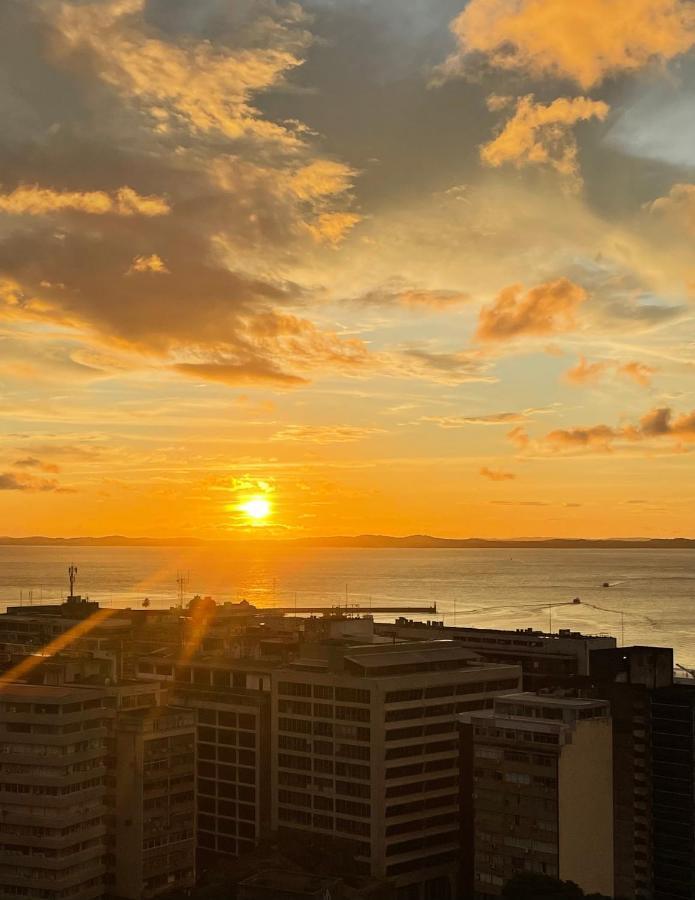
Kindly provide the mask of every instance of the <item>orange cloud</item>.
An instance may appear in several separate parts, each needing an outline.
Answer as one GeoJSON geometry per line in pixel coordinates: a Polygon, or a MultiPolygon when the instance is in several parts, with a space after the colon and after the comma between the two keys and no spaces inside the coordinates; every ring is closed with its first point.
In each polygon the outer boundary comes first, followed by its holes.
{"type": "Polygon", "coordinates": [[[590,364],[582,354],[577,365],[564,372],[564,379],[571,384],[576,385],[583,385],[589,383],[594,383],[600,379],[609,367],[609,363],[601,361],[590,364]]]}
{"type": "Polygon", "coordinates": [[[531,165],[547,165],[576,184],[580,183],[577,158],[577,144],[571,128],[578,122],[593,119],[605,120],[610,108],[606,103],[583,97],[571,98],[560,98],[547,105],[534,102],[533,94],[518,98],[514,114],[504,125],[497,137],[481,147],[480,153],[482,161],[489,166],[498,167],[508,163],[520,168],[531,165]]]}
{"type": "Polygon", "coordinates": [[[156,253],[149,256],[138,256],[134,258],[132,263],[127,272],[127,274],[139,273],[170,274],[170,271],[162,259],[156,253]]]}
{"type": "Polygon", "coordinates": [[[618,374],[631,380],[643,387],[648,387],[651,383],[652,378],[656,371],[656,369],[646,364],[636,361],[630,361],[619,366],[617,370],[618,374]]]}
{"type": "Polygon", "coordinates": [[[101,191],[80,192],[76,191],[59,191],[34,185],[24,185],[16,188],[10,193],[0,194],[0,211],[9,214],[39,216],[68,211],[97,215],[109,214],[128,217],[138,215],[147,217],[162,216],[171,212],[171,208],[164,198],[155,196],[142,196],[130,187],[123,187],[111,194],[101,191]]]}
{"type": "Polygon", "coordinates": [[[619,376],[632,381],[642,387],[648,387],[656,370],[649,365],[636,361],[630,361],[622,364],[610,361],[598,361],[591,363],[582,355],[576,365],[565,372],[564,379],[568,383],[576,386],[596,383],[607,373],[612,370],[619,376]]]}
{"type": "Polygon", "coordinates": [[[450,26],[458,41],[459,49],[443,66],[444,74],[454,74],[461,71],[469,54],[481,54],[496,68],[521,71],[537,78],[554,77],[573,80],[585,90],[618,73],[636,71],[654,61],[667,61],[689,50],[695,43],[695,9],[687,0],[597,0],[472,0],[450,26]]]}
{"type": "Polygon", "coordinates": [[[354,169],[342,162],[324,159],[316,159],[296,171],[289,179],[289,188],[299,199],[308,200],[343,193],[350,188],[357,173],[354,169]]]}
{"type": "Polygon", "coordinates": [[[555,281],[539,285],[531,289],[524,295],[522,284],[512,285],[502,290],[493,303],[483,308],[480,313],[476,337],[482,341],[502,341],[525,335],[541,336],[570,331],[577,327],[575,315],[578,309],[587,299],[587,292],[580,286],[563,277],[555,281]]]}
{"type": "Polygon", "coordinates": [[[502,482],[516,479],[515,473],[498,470],[493,470],[487,467],[482,467],[479,472],[480,476],[495,482],[502,482]]]}
{"type": "Polygon", "coordinates": [[[271,385],[277,387],[297,387],[310,383],[307,379],[280,370],[265,362],[259,360],[251,362],[219,362],[177,363],[172,366],[173,370],[183,375],[207,381],[216,382],[230,386],[247,385],[271,385]]]}
{"type": "Polygon", "coordinates": [[[317,243],[324,243],[335,246],[341,243],[347,235],[362,219],[358,214],[345,212],[330,212],[322,214],[312,222],[306,224],[306,228],[317,243]]]}

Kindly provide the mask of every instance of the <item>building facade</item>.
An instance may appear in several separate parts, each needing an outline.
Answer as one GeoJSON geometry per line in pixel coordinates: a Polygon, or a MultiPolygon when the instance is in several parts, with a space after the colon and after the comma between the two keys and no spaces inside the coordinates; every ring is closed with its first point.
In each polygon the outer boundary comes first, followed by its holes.
{"type": "Polygon", "coordinates": [[[337,642],[312,648],[294,664],[272,672],[272,808],[273,829],[307,831],[353,843],[357,868],[375,878],[392,878],[400,898],[446,898],[455,896],[460,849],[459,824],[459,748],[456,713],[490,706],[497,694],[518,689],[521,674],[518,667],[482,664],[451,641],[350,646],[337,642]]]}
{"type": "Polygon", "coordinates": [[[504,884],[520,872],[533,872],[576,883],[588,893],[597,892],[613,896],[613,805],[612,730],[608,703],[549,695],[522,693],[494,699],[494,709],[461,715],[461,781],[463,898],[480,900],[501,895],[504,884]]]}

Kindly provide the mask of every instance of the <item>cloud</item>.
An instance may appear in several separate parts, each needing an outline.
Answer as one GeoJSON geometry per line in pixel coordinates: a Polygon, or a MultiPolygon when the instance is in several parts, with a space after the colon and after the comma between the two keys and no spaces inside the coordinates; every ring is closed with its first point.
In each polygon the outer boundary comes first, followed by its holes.
{"type": "Polygon", "coordinates": [[[577,143],[571,128],[577,123],[594,119],[604,120],[610,109],[606,103],[583,97],[557,99],[548,104],[536,103],[532,94],[518,98],[513,116],[505,122],[497,137],[481,147],[480,154],[483,163],[496,168],[508,163],[518,168],[541,165],[548,166],[569,179],[574,187],[580,184],[577,143]]]}
{"type": "Polygon", "coordinates": [[[471,0],[451,25],[459,47],[442,68],[443,75],[462,74],[472,54],[482,55],[492,67],[507,70],[515,70],[539,79],[550,77],[572,80],[586,90],[617,74],[636,71],[654,62],[666,62],[688,51],[695,43],[695,12],[689,0],[582,0],[581,4],[560,0],[471,0]]]}
{"type": "Polygon", "coordinates": [[[617,375],[631,381],[642,387],[649,387],[656,369],[644,363],[637,361],[631,361],[620,363],[614,361],[602,360],[591,363],[582,354],[577,364],[564,373],[564,380],[570,384],[577,386],[597,383],[608,373],[612,371],[617,375]]]}
{"type": "Polygon", "coordinates": [[[549,503],[541,501],[519,501],[497,500],[492,500],[491,503],[495,505],[530,507],[543,507],[553,505],[549,503]]]}
{"type": "Polygon", "coordinates": [[[151,118],[152,124],[162,133],[179,128],[206,134],[216,132],[233,139],[244,138],[274,140],[293,146],[299,139],[286,127],[260,118],[250,101],[253,93],[279,84],[287,72],[301,64],[301,55],[310,41],[310,34],[301,27],[304,16],[298,4],[287,4],[272,22],[270,17],[266,20],[273,43],[258,46],[260,34],[248,34],[249,46],[228,47],[207,40],[172,42],[164,40],[146,21],[146,0],[107,0],[97,3],[93,2],[79,4],[60,3],[55,16],[55,53],[76,65],[88,66],[96,77],[151,118]]]}
{"type": "Polygon", "coordinates": [[[522,285],[516,284],[503,289],[492,304],[481,309],[476,336],[480,341],[503,341],[526,335],[545,336],[574,330],[577,326],[575,314],[587,298],[587,293],[582,287],[563,277],[555,281],[539,285],[531,289],[524,295],[522,285]]]}
{"type": "Polygon", "coordinates": [[[695,443],[695,410],[677,416],[669,407],[657,407],[650,410],[641,417],[637,425],[628,424],[615,426],[600,424],[553,430],[536,442],[529,440],[520,443],[511,432],[508,438],[523,450],[534,450],[556,453],[610,453],[618,448],[641,443],[651,444],[665,438],[675,441],[677,445],[695,443]]]}
{"type": "Polygon", "coordinates": [[[210,362],[208,363],[177,363],[172,366],[173,370],[183,375],[201,380],[211,381],[230,386],[249,385],[267,385],[281,388],[296,387],[308,384],[309,380],[274,368],[270,365],[261,363],[210,362]]]}
{"type": "Polygon", "coordinates": [[[331,426],[309,425],[290,425],[277,432],[272,436],[271,441],[287,441],[305,443],[327,444],[340,443],[351,443],[381,432],[381,429],[369,427],[341,425],[331,426]]]}
{"type": "Polygon", "coordinates": [[[636,361],[630,361],[618,366],[617,370],[618,374],[628,379],[633,381],[640,386],[645,387],[650,386],[653,376],[656,372],[655,368],[646,364],[636,361]]]}
{"type": "Polygon", "coordinates": [[[511,480],[515,480],[517,476],[514,473],[500,470],[493,470],[487,467],[482,467],[479,472],[480,476],[485,478],[494,482],[502,482],[511,480]]]}
{"type": "Polygon", "coordinates": [[[361,216],[355,213],[341,212],[322,213],[314,221],[306,222],[306,228],[316,242],[336,246],[342,242],[346,236],[361,220],[361,216]]]}
{"type": "Polygon", "coordinates": [[[15,215],[41,216],[63,212],[78,212],[102,216],[108,214],[125,217],[138,216],[152,217],[166,215],[171,212],[171,208],[165,198],[154,196],[142,196],[130,187],[122,187],[112,193],[101,191],[60,191],[34,186],[19,186],[9,193],[0,194],[0,212],[15,215]]]}
{"type": "Polygon", "coordinates": [[[434,423],[443,428],[450,429],[464,427],[472,425],[506,425],[510,423],[526,421],[536,410],[530,409],[522,412],[506,412],[480,416],[456,416],[424,417],[422,421],[434,423]]]}
{"type": "Polygon", "coordinates": [[[646,204],[645,208],[653,215],[662,217],[676,226],[684,229],[690,234],[695,234],[695,184],[685,183],[677,183],[671,187],[668,195],[654,200],[646,204]]]}
{"type": "Polygon", "coordinates": [[[55,479],[45,479],[32,476],[21,475],[10,472],[0,473],[0,491],[52,492],[59,493],[73,492],[72,489],[62,487],[55,479]]]}
{"type": "Polygon", "coordinates": [[[60,468],[58,465],[51,463],[46,463],[34,457],[23,457],[15,461],[13,465],[16,468],[36,468],[43,472],[56,474],[60,472],[60,468]]]}
{"type": "Polygon", "coordinates": [[[170,271],[162,259],[156,253],[149,256],[136,256],[133,260],[126,274],[141,273],[166,274],[170,274],[170,271]]]}
{"type": "Polygon", "coordinates": [[[516,426],[508,432],[507,439],[519,449],[522,450],[526,449],[530,443],[530,438],[526,430],[521,426],[516,426]]]}
{"type": "Polygon", "coordinates": [[[391,308],[398,306],[416,312],[445,312],[470,303],[472,299],[471,295],[461,291],[449,289],[421,288],[406,285],[396,279],[378,288],[372,289],[358,298],[354,298],[350,302],[370,307],[375,306],[391,308]]]}
{"type": "Polygon", "coordinates": [[[407,347],[397,351],[382,352],[379,357],[382,363],[384,372],[393,376],[416,377],[442,384],[455,385],[471,382],[483,382],[492,383],[496,381],[494,377],[487,374],[490,363],[480,354],[473,351],[445,352],[413,347],[407,347]]]}
{"type": "Polygon", "coordinates": [[[590,364],[582,354],[579,359],[578,363],[564,373],[564,380],[573,385],[582,385],[594,383],[600,380],[609,367],[609,363],[602,361],[598,361],[590,364]]]}

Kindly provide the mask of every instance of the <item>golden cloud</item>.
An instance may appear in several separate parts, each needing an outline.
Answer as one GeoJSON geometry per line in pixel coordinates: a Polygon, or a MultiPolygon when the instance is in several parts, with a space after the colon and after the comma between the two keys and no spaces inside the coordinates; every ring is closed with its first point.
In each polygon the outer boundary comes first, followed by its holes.
{"type": "Polygon", "coordinates": [[[162,259],[156,253],[149,256],[138,256],[134,258],[126,274],[141,273],[166,274],[170,274],[170,271],[162,259]]]}
{"type": "Polygon", "coordinates": [[[361,220],[361,215],[345,212],[330,212],[321,214],[318,218],[306,225],[309,232],[317,243],[325,243],[336,246],[343,241],[346,236],[361,220]]]}
{"type": "Polygon", "coordinates": [[[78,212],[95,215],[140,216],[153,217],[166,215],[172,211],[165,198],[154,196],[142,196],[130,187],[123,187],[110,194],[103,191],[80,192],[76,191],[59,191],[34,185],[24,185],[16,188],[10,193],[0,194],[0,211],[14,215],[24,215],[39,216],[62,212],[78,212]]]}
{"type": "Polygon", "coordinates": [[[163,133],[179,125],[202,134],[217,131],[231,138],[253,137],[296,146],[301,142],[287,127],[263,120],[249,102],[252,94],[278,84],[287,72],[301,64],[300,52],[309,44],[310,36],[301,26],[303,15],[297,4],[285,10],[286,18],[294,20],[289,28],[268,21],[269,45],[250,48],[222,48],[206,41],[175,44],[159,39],[146,23],[146,0],[108,0],[83,4],[61,3],[54,19],[56,31],[56,53],[82,61],[91,57],[97,77],[149,114],[156,128],[163,133]]]}
{"type": "Polygon", "coordinates": [[[536,286],[523,295],[523,285],[517,284],[503,289],[492,304],[482,308],[476,335],[477,339],[483,341],[503,341],[526,335],[545,336],[574,330],[577,326],[576,312],[587,299],[587,293],[582,287],[565,278],[536,286]]]}
{"type": "Polygon", "coordinates": [[[572,80],[586,90],[619,73],[636,71],[653,62],[666,62],[689,50],[695,43],[695,8],[687,0],[512,0],[471,0],[451,25],[459,49],[444,65],[443,74],[456,74],[465,69],[466,58],[471,54],[482,54],[495,68],[520,71],[537,78],[553,77],[572,80]]]}
{"type": "Polygon", "coordinates": [[[583,97],[557,99],[549,104],[536,103],[532,94],[517,99],[515,113],[504,125],[498,136],[480,148],[480,157],[485,164],[494,167],[510,164],[518,168],[535,165],[548,166],[572,181],[575,186],[580,183],[577,156],[577,143],[571,128],[577,123],[594,119],[604,120],[610,110],[606,103],[583,97]]]}

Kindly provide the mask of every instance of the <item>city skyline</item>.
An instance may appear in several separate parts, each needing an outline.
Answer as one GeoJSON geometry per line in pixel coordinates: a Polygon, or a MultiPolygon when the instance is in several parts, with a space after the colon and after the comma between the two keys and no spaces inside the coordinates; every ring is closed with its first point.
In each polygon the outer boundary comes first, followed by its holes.
{"type": "Polygon", "coordinates": [[[399,0],[264,0],[232,4],[216,0],[8,0],[0,11],[0,95],[8,112],[0,147],[0,509],[4,534],[172,536],[211,539],[300,537],[368,533],[454,537],[692,537],[692,451],[695,446],[694,288],[695,184],[691,100],[695,76],[695,12],[685,0],[586,0],[580,5],[558,0],[399,0]]]}

